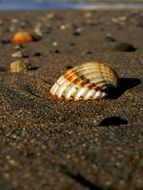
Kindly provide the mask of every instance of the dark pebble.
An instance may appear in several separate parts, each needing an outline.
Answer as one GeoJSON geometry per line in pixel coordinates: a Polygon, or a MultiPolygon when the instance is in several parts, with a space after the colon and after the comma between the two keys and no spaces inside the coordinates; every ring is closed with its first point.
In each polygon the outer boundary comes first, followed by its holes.
{"type": "Polygon", "coordinates": [[[93,53],[91,51],[87,51],[86,54],[91,55],[93,53]]]}
{"type": "Polygon", "coordinates": [[[70,43],[70,46],[76,46],[76,44],[74,43],[70,43]]]}
{"type": "Polygon", "coordinates": [[[112,36],[108,35],[105,37],[106,42],[115,42],[115,40],[112,36]]]}
{"type": "Polygon", "coordinates": [[[132,44],[126,43],[121,43],[117,45],[114,47],[115,52],[116,51],[127,52],[132,52],[136,51],[136,49],[132,44]]]}
{"type": "Polygon", "coordinates": [[[73,35],[78,36],[82,35],[81,34],[81,32],[75,31],[73,34],[73,35]]]}
{"type": "Polygon", "coordinates": [[[57,53],[60,53],[60,50],[57,49],[53,52],[57,53]]]}
{"type": "Polygon", "coordinates": [[[38,56],[36,57],[41,56],[43,55],[39,52],[37,52],[33,54],[35,55],[33,56],[38,56]]]}

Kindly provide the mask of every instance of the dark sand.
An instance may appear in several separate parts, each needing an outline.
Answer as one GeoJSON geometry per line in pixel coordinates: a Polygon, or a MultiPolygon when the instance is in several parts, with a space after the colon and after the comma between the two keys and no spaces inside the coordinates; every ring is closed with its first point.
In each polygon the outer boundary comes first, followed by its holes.
{"type": "Polygon", "coordinates": [[[141,190],[143,186],[143,104],[143,88],[142,84],[143,76],[143,11],[95,11],[87,15],[88,11],[55,11],[53,16],[48,16],[51,11],[35,12],[22,12],[0,12],[0,190],[83,190],[87,189],[130,190],[141,190]],[[121,79],[119,92],[110,99],[105,99],[98,101],[67,101],[54,99],[50,96],[49,91],[53,84],[64,71],[71,66],[83,63],[92,60],[106,62],[117,71],[121,79]],[[12,58],[11,55],[15,52],[18,47],[10,42],[11,36],[20,29],[33,32],[36,26],[40,27],[42,34],[41,40],[35,42],[24,44],[20,51],[24,54],[24,58],[12,58]],[[18,73],[13,73],[9,72],[10,63],[18,60],[27,60],[31,65],[31,70],[18,73]],[[117,51],[115,47],[122,42],[131,43],[137,50],[130,52],[122,51],[117,51]],[[67,26],[63,31],[61,25],[67,26]]]}

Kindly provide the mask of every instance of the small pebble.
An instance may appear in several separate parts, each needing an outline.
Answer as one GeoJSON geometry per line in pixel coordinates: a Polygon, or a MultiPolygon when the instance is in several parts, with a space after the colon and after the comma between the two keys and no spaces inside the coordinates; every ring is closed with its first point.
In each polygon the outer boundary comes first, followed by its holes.
{"type": "Polygon", "coordinates": [[[72,34],[77,36],[81,35],[82,29],[83,28],[76,28],[75,32],[72,34]]]}
{"type": "Polygon", "coordinates": [[[78,36],[82,35],[81,34],[81,33],[76,31],[76,32],[73,33],[73,35],[78,36]]]}
{"type": "Polygon", "coordinates": [[[72,43],[69,44],[72,46],[76,46],[76,44],[72,42],[72,43]]]}
{"type": "Polygon", "coordinates": [[[14,45],[14,50],[19,50],[23,48],[23,46],[21,45],[16,45],[15,47],[14,45]]]}
{"type": "Polygon", "coordinates": [[[106,42],[115,42],[115,39],[109,34],[107,34],[105,38],[106,42]]]}
{"type": "Polygon", "coordinates": [[[26,53],[22,53],[21,51],[16,51],[18,52],[14,52],[11,56],[11,57],[16,58],[28,58],[30,56],[26,53]]]}
{"type": "Polygon", "coordinates": [[[11,56],[11,57],[16,58],[22,58],[23,56],[22,52],[20,51],[16,51],[18,52],[14,52],[11,56]]]}
{"type": "Polygon", "coordinates": [[[90,12],[86,12],[84,15],[85,18],[91,18],[92,17],[92,13],[90,12]]]}
{"type": "Polygon", "coordinates": [[[91,55],[93,53],[91,51],[87,51],[86,54],[91,55]]]}
{"type": "Polygon", "coordinates": [[[33,56],[38,56],[36,57],[41,56],[43,55],[39,52],[37,52],[33,54],[35,55],[33,56]]]}
{"type": "Polygon", "coordinates": [[[60,53],[60,50],[57,49],[53,52],[57,53],[60,53]]]}
{"type": "Polygon", "coordinates": [[[43,24],[39,22],[37,23],[36,24],[34,30],[35,34],[39,36],[42,36],[43,34],[41,29],[42,25],[43,24]]]}
{"type": "Polygon", "coordinates": [[[19,72],[28,70],[29,65],[28,62],[23,61],[19,60],[18,61],[12,62],[10,65],[10,72],[19,72]]]}
{"type": "Polygon", "coordinates": [[[49,21],[50,20],[54,18],[55,17],[55,13],[53,12],[51,12],[47,14],[46,17],[49,21]]]}
{"type": "Polygon", "coordinates": [[[56,41],[51,44],[54,46],[58,46],[58,41],[57,43],[56,41]]]}
{"type": "Polygon", "coordinates": [[[11,22],[14,24],[18,23],[19,20],[16,18],[12,18],[11,22]]]}
{"type": "Polygon", "coordinates": [[[61,25],[60,28],[62,30],[64,30],[68,27],[65,25],[61,25]]]}

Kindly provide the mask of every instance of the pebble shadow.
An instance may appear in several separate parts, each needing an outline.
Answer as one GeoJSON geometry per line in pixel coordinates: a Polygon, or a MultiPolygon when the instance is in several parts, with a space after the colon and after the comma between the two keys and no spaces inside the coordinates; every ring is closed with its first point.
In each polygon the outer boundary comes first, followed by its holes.
{"type": "Polygon", "coordinates": [[[119,87],[116,89],[110,89],[109,92],[110,96],[109,94],[109,99],[116,99],[120,97],[126,90],[133,88],[139,85],[140,83],[141,85],[141,80],[136,78],[121,78],[119,81],[119,87]]]}

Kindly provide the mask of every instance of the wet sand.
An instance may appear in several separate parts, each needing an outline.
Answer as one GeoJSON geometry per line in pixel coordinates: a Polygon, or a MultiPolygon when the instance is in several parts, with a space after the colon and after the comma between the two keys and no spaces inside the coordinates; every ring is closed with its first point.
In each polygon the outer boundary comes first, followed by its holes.
{"type": "Polygon", "coordinates": [[[0,189],[11,190],[19,189],[26,190],[30,189],[45,190],[49,189],[56,190],[82,190],[84,189],[141,190],[143,186],[143,154],[142,150],[143,144],[143,105],[142,101],[143,97],[142,85],[143,75],[143,11],[130,11],[56,11],[0,12],[0,189]],[[67,101],[54,99],[49,93],[50,89],[57,79],[70,67],[76,65],[93,60],[104,62],[116,70],[120,78],[120,85],[116,94],[112,94],[112,97],[98,101],[67,101]],[[20,30],[28,31],[39,36],[37,41],[21,45],[15,45],[10,41],[13,34],[20,30]],[[18,60],[28,62],[30,66],[26,71],[15,73],[10,72],[10,64],[18,60]],[[20,50],[21,57],[12,56],[20,50]],[[126,47],[124,43],[128,43],[126,47]],[[131,50],[128,46],[132,46],[131,50]]]}

